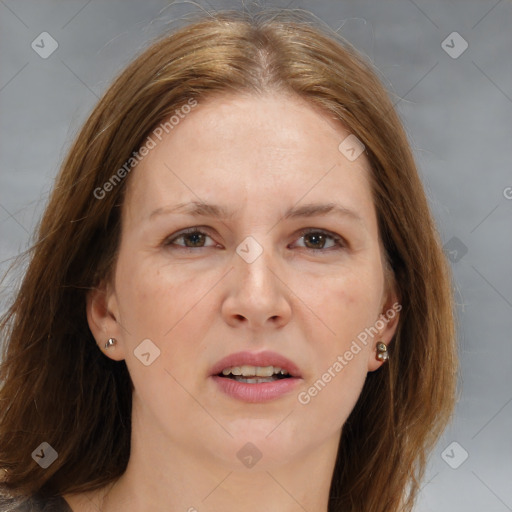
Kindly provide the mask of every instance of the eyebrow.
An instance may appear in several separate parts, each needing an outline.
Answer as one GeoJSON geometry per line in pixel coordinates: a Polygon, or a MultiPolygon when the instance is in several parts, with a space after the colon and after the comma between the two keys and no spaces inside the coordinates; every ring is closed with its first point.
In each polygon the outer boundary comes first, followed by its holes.
{"type": "Polygon", "coordinates": [[[230,218],[234,216],[236,212],[231,212],[221,206],[210,204],[200,201],[192,201],[185,203],[181,203],[171,206],[158,208],[151,212],[148,218],[151,219],[156,216],[161,215],[166,215],[176,213],[186,214],[198,217],[201,216],[206,216],[214,218],[230,218]]]}
{"type": "MultiPolygon", "coordinates": [[[[209,217],[223,219],[229,219],[234,217],[238,212],[229,210],[219,205],[209,204],[202,201],[193,201],[185,203],[181,203],[171,206],[158,208],[151,212],[148,219],[152,219],[156,216],[177,213],[186,214],[198,217],[209,217]]],[[[307,204],[300,206],[294,206],[288,209],[284,214],[283,219],[307,218],[317,216],[323,216],[332,213],[355,220],[363,224],[365,223],[362,218],[358,213],[339,204],[330,202],[321,204],[313,203],[307,204]]]]}

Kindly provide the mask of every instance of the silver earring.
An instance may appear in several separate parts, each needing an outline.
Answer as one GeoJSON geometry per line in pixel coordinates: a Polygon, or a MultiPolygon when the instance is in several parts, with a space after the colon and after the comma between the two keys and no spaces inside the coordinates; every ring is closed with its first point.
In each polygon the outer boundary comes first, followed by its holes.
{"type": "Polygon", "coordinates": [[[380,361],[386,362],[389,358],[389,354],[387,350],[387,346],[386,344],[382,342],[378,342],[376,345],[376,351],[377,349],[376,358],[380,361]]]}
{"type": "Polygon", "coordinates": [[[109,338],[107,342],[105,344],[105,349],[107,349],[113,346],[117,343],[117,340],[114,338],[109,338]]]}

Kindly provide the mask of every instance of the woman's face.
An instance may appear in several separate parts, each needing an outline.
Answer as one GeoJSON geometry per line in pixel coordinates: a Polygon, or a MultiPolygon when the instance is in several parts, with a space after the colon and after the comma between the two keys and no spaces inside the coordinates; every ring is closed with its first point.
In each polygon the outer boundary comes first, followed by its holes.
{"type": "Polygon", "coordinates": [[[397,316],[389,322],[377,322],[397,299],[385,293],[383,262],[366,158],[349,139],[338,149],[349,134],[325,114],[297,97],[278,94],[261,96],[223,96],[200,102],[156,143],[131,174],[122,214],[122,233],[114,280],[99,293],[91,294],[88,306],[89,324],[101,347],[109,336],[117,338],[117,347],[104,352],[114,359],[125,359],[134,384],[134,433],[166,441],[183,452],[235,469],[242,469],[246,455],[255,456],[261,469],[293,461],[319,450],[334,454],[344,422],[358,399],[367,374],[381,366],[374,353],[377,341],[390,342],[395,329],[397,316]],[[279,378],[268,376],[278,367],[287,370],[293,377],[279,378]],[[366,330],[376,326],[381,334],[372,338],[366,330]]]}

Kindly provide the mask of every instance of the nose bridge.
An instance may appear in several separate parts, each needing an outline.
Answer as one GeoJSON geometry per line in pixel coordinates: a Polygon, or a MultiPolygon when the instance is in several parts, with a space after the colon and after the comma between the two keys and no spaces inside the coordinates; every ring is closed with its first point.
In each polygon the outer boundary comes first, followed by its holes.
{"type": "Polygon", "coordinates": [[[273,250],[270,246],[270,236],[259,235],[257,240],[252,236],[246,238],[237,247],[233,262],[234,270],[232,274],[229,286],[230,288],[224,306],[224,311],[230,319],[245,319],[252,325],[262,325],[269,320],[283,322],[287,321],[290,315],[290,306],[286,293],[286,288],[278,277],[279,265],[273,250]]]}
{"type": "Polygon", "coordinates": [[[277,265],[273,256],[273,251],[267,237],[264,242],[261,236],[257,237],[263,242],[261,243],[252,236],[247,236],[239,245],[236,250],[235,265],[238,283],[244,288],[257,292],[269,292],[276,287],[276,279],[275,272],[271,269],[277,265]]]}

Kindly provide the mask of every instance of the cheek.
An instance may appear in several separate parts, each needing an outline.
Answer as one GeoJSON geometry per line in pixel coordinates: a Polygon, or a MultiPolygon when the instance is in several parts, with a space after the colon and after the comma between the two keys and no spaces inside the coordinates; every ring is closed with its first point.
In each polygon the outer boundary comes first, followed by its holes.
{"type": "Polygon", "coordinates": [[[204,331],[204,325],[194,315],[205,289],[198,284],[209,278],[193,280],[188,273],[157,263],[151,257],[138,260],[133,257],[119,257],[116,275],[116,289],[119,302],[120,322],[123,328],[123,341],[126,345],[126,363],[135,386],[144,403],[156,405],[155,411],[168,409],[168,396],[174,396],[178,405],[182,397],[185,404],[187,396],[182,396],[183,390],[175,379],[184,383],[188,370],[182,365],[176,366],[175,361],[194,360],[198,348],[197,344],[185,342],[191,339],[198,339],[204,331]],[[148,339],[158,348],[151,346],[145,351],[150,351],[152,359],[154,349],[158,356],[146,367],[137,356],[140,352],[141,341],[148,339]],[[161,393],[164,386],[166,393],[161,393]],[[178,343],[181,339],[186,343],[178,343]]]}
{"type": "Polygon", "coordinates": [[[334,349],[340,350],[366,328],[374,324],[379,314],[379,307],[382,296],[383,282],[382,276],[377,267],[368,266],[367,268],[360,268],[357,272],[347,271],[340,271],[336,277],[332,276],[304,281],[302,285],[303,296],[307,297],[304,301],[311,309],[310,319],[323,322],[325,336],[321,337],[334,349]]]}
{"type": "Polygon", "coordinates": [[[302,291],[311,312],[306,311],[303,321],[303,329],[311,340],[308,349],[311,362],[315,361],[313,373],[309,375],[308,386],[300,403],[316,417],[328,415],[333,426],[342,424],[354,406],[360,393],[368,371],[368,358],[372,357],[371,350],[371,339],[367,342],[361,342],[358,336],[364,335],[366,329],[372,326],[378,317],[383,283],[383,278],[377,265],[369,265],[364,268],[360,266],[357,272],[340,272],[336,278],[332,277],[303,281],[302,291]]]}
{"type": "Polygon", "coordinates": [[[126,329],[134,338],[147,337],[162,340],[180,320],[185,318],[188,312],[199,301],[204,290],[191,280],[188,274],[177,269],[171,271],[164,266],[153,264],[151,258],[139,263],[135,259],[122,258],[118,263],[118,270],[116,278],[116,286],[120,303],[120,315],[125,324],[126,329]]]}

